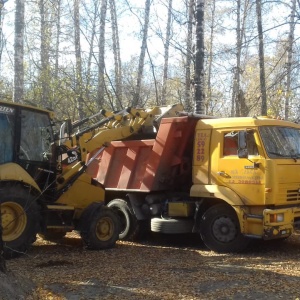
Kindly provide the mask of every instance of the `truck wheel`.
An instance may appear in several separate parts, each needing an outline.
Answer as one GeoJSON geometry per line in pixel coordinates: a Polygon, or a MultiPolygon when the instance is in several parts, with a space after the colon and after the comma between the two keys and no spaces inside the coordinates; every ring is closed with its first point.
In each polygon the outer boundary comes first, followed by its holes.
{"type": "Polygon", "coordinates": [[[0,191],[2,230],[2,236],[4,247],[3,252],[4,250],[3,256],[8,259],[13,258],[25,253],[36,239],[36,235],[39,229],[40,213],[39,206],[33,196],[26,190],[19,185],[11,187],[3,188],[0,191]]]}
{"type": "Polygon", "coordinates": [[[155,218],[151,219],[151,231],[156,232],[158,232],[168,234],[174,234],[191,233],[194,225],[194,220],[188,219],[170,219],[155,218]]]}
{"type": "Polygon", "coordinates": [[[140,230],[139,222],[136,218],[128,202],[122,199],[114,199],[107,204],[107,206],[113,209],[117,214],[119,218],[120,222],[120,228],[119,239],[126,240],[133,240],[137,237],[140,230]]]}
{"type": "Polygon", "coordinates": [[[200,225],[200,234],[202,239],[207,247],[212,250],[220,253],[235,252],[239,252],[243,250],[247,247],[249,243],[249,239],[243,236],[240,231],[239,221],[235,212],[229,205],[225,204],[218,204],[213,206],[206,211],[202,217],[200,225]]]}
{"type": "Polygon", "coordinates": [[[114,247],[119,235],[119,221],[117,215],[110,209],[106,207],[101,207],[94,212],[88,219],[83,221],[86,223],[86,230],[82,230],[80,233],[83,240],[89,249],[98,250],[102,249],[106,249],[114,247]]]}

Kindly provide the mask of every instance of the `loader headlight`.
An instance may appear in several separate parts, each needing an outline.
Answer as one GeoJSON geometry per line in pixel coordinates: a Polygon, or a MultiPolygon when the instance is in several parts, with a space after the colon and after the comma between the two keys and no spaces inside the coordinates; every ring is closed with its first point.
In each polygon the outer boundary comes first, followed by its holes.
{"type": "Polygon", "coordinates": [[[271,223],[276,222],[283,222],[284,220],[284,215],[283,213],[279,213],[277,214],[270,214],[270,221],[271,223]]]}

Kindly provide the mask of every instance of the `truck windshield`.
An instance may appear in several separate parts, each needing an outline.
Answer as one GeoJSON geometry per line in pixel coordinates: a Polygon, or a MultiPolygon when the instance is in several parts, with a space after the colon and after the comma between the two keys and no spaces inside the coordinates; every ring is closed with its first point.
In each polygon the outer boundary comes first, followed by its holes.
{"type": "Polygon", "coordinates": [[[295,159],[300,158],[300,133],[299,129],[289,127],[269,126],[260,127],[260,133],[267,153],[270,158],[293,158],[295,159]]]}

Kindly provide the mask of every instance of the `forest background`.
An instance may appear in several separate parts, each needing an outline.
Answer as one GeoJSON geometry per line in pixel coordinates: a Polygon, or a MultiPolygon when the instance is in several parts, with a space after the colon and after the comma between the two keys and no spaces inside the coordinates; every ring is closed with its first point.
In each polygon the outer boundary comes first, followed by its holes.
{"type": "Polygon", "coordinates": [[[300,83],[299,12],[300,0],[284,0],[280,1],[264,0],[23,0],[2,0],[0,43],[0,99],[33,104],[54,109],[59,118],[69,118],[76,120],[92,114],[102,108],[116,110],[129,106],[149,106],[182,103],[188,111],[193,111],[195,106],[195,81],[194,74],[195,56],[197,52],[195,12],[199,3],[203,4],[204,22],[204,48],[199,52],[204,54],[203,93],[203,112],[210,115],[223,116],[242,116],[267,114],[295,121],[300,120],[300,83]]]}

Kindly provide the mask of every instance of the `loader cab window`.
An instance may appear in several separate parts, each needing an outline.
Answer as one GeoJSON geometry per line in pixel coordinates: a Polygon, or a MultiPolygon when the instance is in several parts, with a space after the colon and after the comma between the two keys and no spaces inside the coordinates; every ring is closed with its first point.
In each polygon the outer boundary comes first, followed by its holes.
{"type": "Polygon", "coordinates": [[[14,119],[14,113],[15,113],[13,108],[5,107],[0,106],[0,164],[10,162],[13,160],[13,154],[14,130],[15,126],[14,119]]]}
{"type": "MultiPolygon", "coordinates": [[[[223,149],[223,156],[237,156],[238,154],[238,131],[233,131],[224,134],[223,149]]],[[[258,150],[257,145],[255,141],[254,134],[254,132],[250,132],[248,133],[247,134],[247,144],[248,154],[254,156],[258,155],[258,150]]]]}
{"type": "Polygon", "coordinates": [[[48,115],[39,112],[27,110],[22,110],[21,117],[21,136],[20,145],[19,158],[23,160],[40,161],[46,161],[50,159],[49,155],[51,152],[51,145],[53,141],[53,137],[52,130],[50,122],[48,115]]]}

